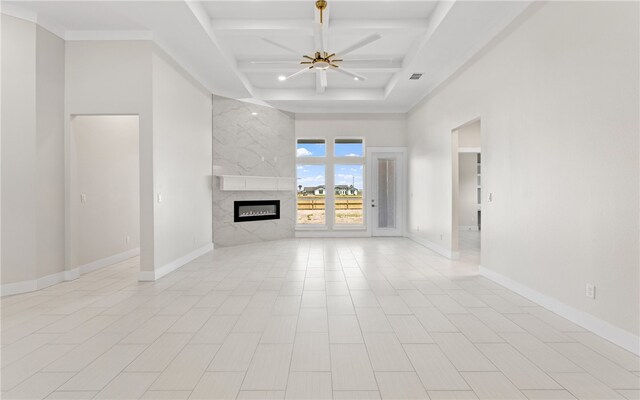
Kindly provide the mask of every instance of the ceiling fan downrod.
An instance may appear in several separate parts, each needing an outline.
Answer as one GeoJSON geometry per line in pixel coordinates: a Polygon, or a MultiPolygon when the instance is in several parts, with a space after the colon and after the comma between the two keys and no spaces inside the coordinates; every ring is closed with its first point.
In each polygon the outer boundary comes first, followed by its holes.
{"type": "Polygon", "coordinates": [[[323,21],[323,11],[327,6],[327,1],[325,0],[317,0],[315,3],[316,8],[319,10],[320,16],[320,22],[322,25],[323,21]]]}

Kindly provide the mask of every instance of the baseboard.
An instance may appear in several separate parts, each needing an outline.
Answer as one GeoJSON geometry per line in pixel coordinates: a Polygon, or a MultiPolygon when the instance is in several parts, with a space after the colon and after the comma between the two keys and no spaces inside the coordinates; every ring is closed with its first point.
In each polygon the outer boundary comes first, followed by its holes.
{"type": "Polygon", "coordinates": [[[640,356],[640,337],[634,335],[590,314],[572,307],[554,298],[530,288],[501,274],[481,266],[480,265],[479,270],[481,275],[515,292],[533,302],[565,318],[578,325],[635,354],[640,356]]]}
{"type": "Polygon", "coordinates": [[[32,280],[18,282],[1,285],[0,290],[0,295],[5,296],[30,292],[42,289],[64,281],[68,281],[76,279],[82,275],[96,270],[125,260],[136,256],[140,254],[140,248],[136,248],[124,252],[88,263],[70,270],[63,271],[32,280]]]}
{"type": "Polygon", "coordinates": [[[4,284],[0,286],[0,296],[6,296],[30,292],[46,288],[55,284],[65,281],[65,270],[57,273],[51,274],[37,279],[12,283],[4,284]]]}
{"type": "Polygon", "coordinates": [[[193,260],[213,250],[213,243],[210,243],[185,255],[161,267],[157,268],[153,271],[140,271],[138,277],[138,281],[154,281],[172,272],[193,260]]]}
{"type": "Polygon", "coordinates": [[[121,262],[133,257],[140,255],[140,248],[135,248],[130,250],[87,263],[70,270],[65,271],[65,280],[73,280],[79,278],[80,276],[111,265],[121,262]]]}
{"type": "Polygon", "coordinates": [[[434,243],[430,241],[423,237],[417,235],[411,232],[407,232],[405,236],[410,239],[419,244],[445,257],[453,260],[459,258],[459,252],[452,252],[452,251],[434,243]]]}
{"type": "Polygon", "coordinates": [[[472,225],[474,226],[459,226],[459,230],[462,231],[479,231],[479,229],[477,225],[472,225]]]}

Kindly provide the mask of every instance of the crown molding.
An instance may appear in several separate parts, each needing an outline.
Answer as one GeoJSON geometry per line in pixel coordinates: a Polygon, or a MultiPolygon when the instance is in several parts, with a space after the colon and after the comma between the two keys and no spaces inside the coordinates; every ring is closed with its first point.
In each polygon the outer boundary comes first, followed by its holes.
{"type": "Polygon", "coordinates": [[[47,30],[62,39],[65,39],[65,30],[56,23],[45,17],[39,15],[34,11],[25,9],[11,4],[2,4],[0,9],[1,13],[10,16],[31,22],[47,30]]]}

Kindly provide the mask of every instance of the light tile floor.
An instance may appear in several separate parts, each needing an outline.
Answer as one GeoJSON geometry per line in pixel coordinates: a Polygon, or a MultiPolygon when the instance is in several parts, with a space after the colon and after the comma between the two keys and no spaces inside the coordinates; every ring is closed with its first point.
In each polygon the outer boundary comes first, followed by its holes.
{"type": "Polygon", "coordinates": [[[462,233],[460,261],[449,261],[409,240],[400,238],[372,239],[301,239],[217,249],[156,282],[137,282],[137,258],[40,291],[2,299],[1,398],[100,399],[320,399],[407,399],[638,399],[640,386],[639,358],[477,274],[479,233],[462,233]]]}

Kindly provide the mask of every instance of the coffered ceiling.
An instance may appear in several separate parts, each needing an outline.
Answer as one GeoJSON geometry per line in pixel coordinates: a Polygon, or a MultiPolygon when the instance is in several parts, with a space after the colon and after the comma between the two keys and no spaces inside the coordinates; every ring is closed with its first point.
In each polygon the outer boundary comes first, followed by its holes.
{"type": "Polygon", "coordinates": [[[329,0],[323,15],[322,42],[318,43],[319,14],[315,7],[315,0],[217,0],[199,1],[178,0],[170,1],[3,1],[3,12],[36,21],[67,40],[153,39],[214,94],[266,103],[287,111],[302,112],[405,112],[449,77],[529,6],[530,1],[329,0]],[[329,68],[326,72],[326,90],[320,86],[318,70],[310,70],[285,80],[277,79],[292,74],[308,66],[299,64],[304,54],[313,57],[319,45],[339,59],[342,51],[363,40],[371,42],[345,55],[339,67],[348,71],[351,75],[329,68]],[[413,73],[423,74],[419,80],[409,80],[413,73]]]}

